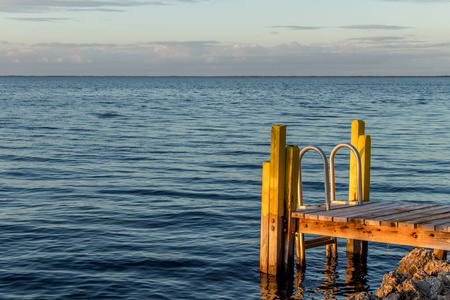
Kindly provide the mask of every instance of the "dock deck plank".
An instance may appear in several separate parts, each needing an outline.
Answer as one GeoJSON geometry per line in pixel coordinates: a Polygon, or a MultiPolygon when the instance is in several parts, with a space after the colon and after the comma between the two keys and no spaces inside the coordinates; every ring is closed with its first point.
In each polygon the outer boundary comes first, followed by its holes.
{"type": "Polygon", "coordinates": [[[299,219],[299,232],[306,233],[371,241],[408,245],[413,246],[432,247],[436,249],[450,250],[450,206],[427,204],[392,202],[371,202],[361,205],[346,205],[332,206],[330,210],[311,210],[303,209],[292,213],[292,217],[299,219]]]}

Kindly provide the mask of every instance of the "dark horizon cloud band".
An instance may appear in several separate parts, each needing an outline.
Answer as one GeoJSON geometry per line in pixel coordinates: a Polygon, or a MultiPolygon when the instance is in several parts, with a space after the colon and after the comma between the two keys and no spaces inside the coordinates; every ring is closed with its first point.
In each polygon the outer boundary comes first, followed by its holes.
{"type": "Polygon", "coordinates": [[[360,25],[355,25],[341,26],[337,28],[347,29],[351,29],[368,30],[399,30],[410,29],[413,27],[399,26],[386,25],[374,24],[364,24],[360,25]]]}
{"type": "Polygon", "coordinates": [[[291,30],[317,30],[327,28],[353,29],[366,30],[399,30],[410,29],[413,27],[401,26],[386,25],[376,24],[361,24],[359,25],[350,25],[333,27],[311,26],[307,26],[285,25],[279,25],[271,26],[270,28],[290,29],[291,30]]]}
{"type": "MultiPolygon", "coordinates": [[[[163,1],[142,1],[136,0],[124,1],[120,0],[114,1],[104,1],[94,0],[90,1],[86,0],[72,0],[68,1],[54,0],[36,0],[32,1],[22,0],[16,0],[13,2],[6,0],[0,0],[0,12],[10,13],[31,12],[43,12],[50,11],[54,9],[61,9],[71,11],[100,11],[111,12],[124,11],[112,8],[121,8],[141,6],[154,5],[158,6],[169,5],[173,2],[163,1]]],[[[176,2],[182,2],[181,0],[176,2]]]]}
{"type": "Polygon", "coordinates": [[[15,18],[9,18],[7,19],[18,21],[37,22],[54,22],[71,20],[71,18],[52,18],[38,17],[32,18],[34,17],[27,17],[29,18],[24,17],[22,18],[19,17],[15,18]]]}
{"type": "MultiPolygon", "coordinates": [[[[207,1],[205,0],[159,0],[155,1],[137,0],[131,0],[127,1],[123,0],[111,0],[107,1],[97,0],[35,0],[31,1],[27,0],[16,0],[12,1],[8,0],[0,0],[0,12],[9,13],[18,13],[23,12],[27,13],[34,12],[41,12],[50,11],[54,9],[58,9],[74,11],[93,11],[116,12],[124,11],[116,8],[121,8],[154,5],[156,6],[171,5],[178,3],[199,3],[207,1]]],[[[430,3],[449,3],[450,0],[379,0],[377,1],[390,2],[430,3]]],[[[292,28],[290,29],[303,30],[321,29],[316,27],[307,28],[310,26],[292,26],[298,28],[292,28]]]]}
{"type": "Polygon", "coordinates": [[[304,26],[286,25],[276,25],[271,27],[272,28],[279,28],[283,29],[298,30],[316,30],[326,28],[328,27],[314,26],[304,26]]]}

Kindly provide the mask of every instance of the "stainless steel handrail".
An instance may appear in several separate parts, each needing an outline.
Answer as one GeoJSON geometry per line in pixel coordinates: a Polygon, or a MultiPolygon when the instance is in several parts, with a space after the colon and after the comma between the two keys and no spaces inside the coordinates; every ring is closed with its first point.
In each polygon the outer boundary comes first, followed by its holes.
{"type": "Polygon", "coordinates": [[[303,156],[307,151],[312,150],[318,152],[322,158],[324,167],[324,171],[325,193],[325,202],[326,210],[329,210],[330,208],[331,203],[330,198],[330,184],[328,166],[328,162],[327,158],[325,154],[319,147],[313,146],[309,146],[301,150],[299,157],[299,168],[298,191],[299,199],[298,203],[298,207],[303,205],[303,196],[302,191],[303,193],[302,180],[302,176],[301,161],[303,156]]]}
{"type": "Polygon", "coordinates": [[[361,159],[358,150],[353,146],[350,144],[344,143],[336,146],[332,151],[330,155],[330,168],[331,190],[331,202],[336,201],[335,182],[335,175],[334,160],[336,152],[341,148],[345,147],[348,148],[355,154],[357,163],[357,193],[358,205],[362,205],[362,180],[361,163],[361,159]]]}

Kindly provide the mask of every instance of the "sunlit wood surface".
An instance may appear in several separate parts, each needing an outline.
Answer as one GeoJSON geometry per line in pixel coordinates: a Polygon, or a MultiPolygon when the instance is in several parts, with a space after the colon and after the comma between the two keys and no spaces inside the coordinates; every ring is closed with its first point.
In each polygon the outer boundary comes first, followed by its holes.
{"type": "Polygon", "coordinates": [[[315,234],[377,242],[397,244],[446,250],[450,250],[450,206],[396,202],[370,202],[360,206],[354,205],[333,205],[331,209],[327,211],[322,209],[302,209],[292,213],[292,217],[298,219],[298,230],[302,233],[315,234]]]}

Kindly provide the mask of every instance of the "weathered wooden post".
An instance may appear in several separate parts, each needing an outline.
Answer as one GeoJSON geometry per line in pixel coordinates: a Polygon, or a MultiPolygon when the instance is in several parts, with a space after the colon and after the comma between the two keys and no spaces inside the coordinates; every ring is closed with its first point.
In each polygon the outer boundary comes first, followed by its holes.
{"type": "MultiPolygon", "coordinates": [[[[365,123],[361,120],[355,120],[352,122],[351,137],[351,143],[358,151],[361,157],[362,187],[362,191],[363,201],[370,201],[370,168],[371,146],[371,137],[367,135],[364,135],[365,129],[365,123]]],[[[349,201],[357,201],[357,167],[355,154],[351,153],[350,159],[349,194],[349,201]]],[[[359,254],[363,255],[367,254],[368,242],[349,239],[347,241],[347,252],[351,252],[355,254],[359,254]]]]}
{"type": "Polygon", "coordinates": [[[268,246],[269,238],[269,194],[270,172],[270,162],[264,162],[263,165],[262,188],[261,216],[261,227],[260,250],[260,271],[264,273],[268,273],[268,264],[269,244],[268,246]]]}
{"type": "Polygon", "coordinates": [[[284,235],[284,259],[285,273],[288,275],[293,274],[294,260],[294,254],[296,235],[296,220],[292,216],[292,212],[297,210],[298,194],[299,166],[299,159],[300,151],[298,146],[286,146],[286,160],[285,191],[285,215],[286,225],[284,235]]]}
{"type": "Polygon", "coordinates": [[[273,125],[271,132],[271,150],[269,196],[269,251],[268,274],[276,274],[280,271],[282,271],[283,263],[283,230],[284,204],[285,172],[286,138],[286,125],[273,125]]]}
{"type": "Polygon", "coordinates": [[[284,259],[283,244],[283,236],[284,230],[283,221],[284,217],[285,179],[286,173],[285,169],[286,145],[286,125],[273,125],[271,131],[271,155],[270,163],[263,164],[263,185],[262,214],[261,219],[262,223],[261,236],[261,244],[260,267],[261,272],[276,275],[283,270],[284,259]],[[267,222],[267,234],[264,227],[267,222]]]}
{"type": "Polygon", "coordinates": [[[297,206],[298,192],[297,188],[299,167],[299,148],[296,146],[286,146],[286,126],[282,125],[273,125],[271,131],[271,161],[263,163],[262,203],[261,206],[261,233],[260,256],[260,271],[272,275],[293,275],[295,240],[296,224],[296,220],[291,217],[291,213],[296,210],[297,206]]]}
{"type": "Polygon", "coordinates": [[[438,249],[434,249],[434,253],[438,259],[442,260],[446,260],[447,258],[447,251],[445,250],[438,249]]]}

